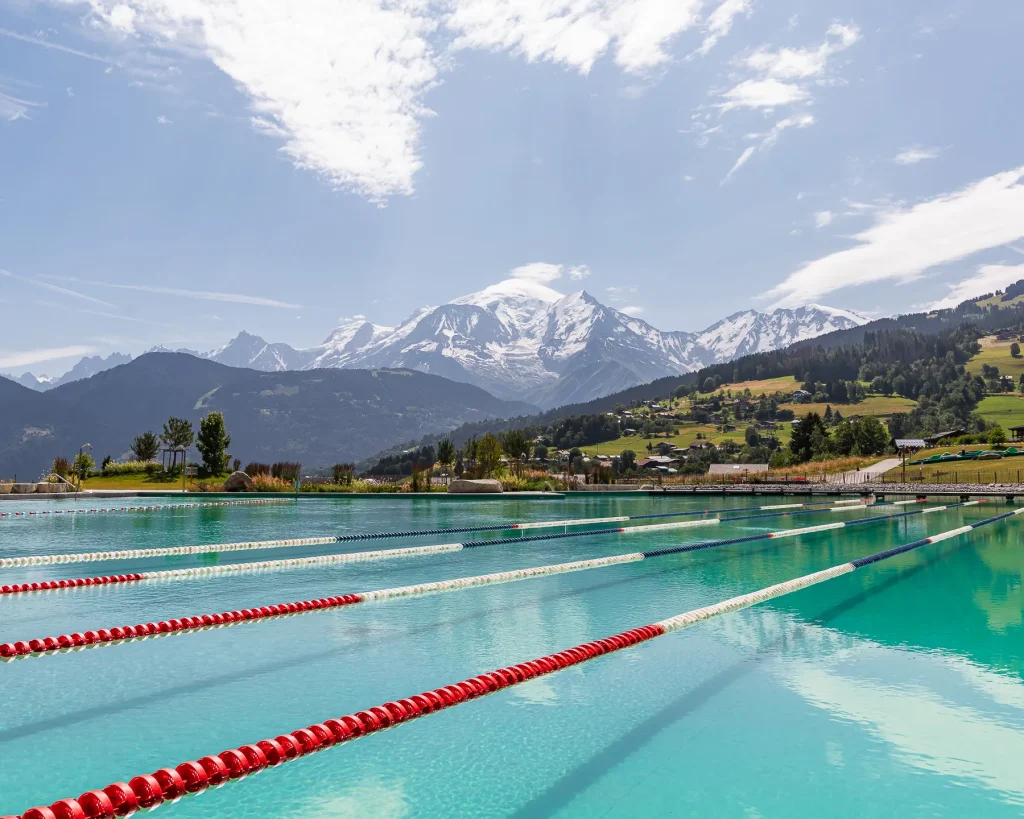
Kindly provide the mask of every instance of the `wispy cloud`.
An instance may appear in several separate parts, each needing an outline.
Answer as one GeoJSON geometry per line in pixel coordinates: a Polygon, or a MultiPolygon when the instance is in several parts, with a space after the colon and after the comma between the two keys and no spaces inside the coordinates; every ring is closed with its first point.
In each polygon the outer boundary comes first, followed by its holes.
{"type": "Polygon", "coordinates": [[[12,122],[23,119],[31,119],[29,112],[30,108],[46,107],[46,102],[29,100],[6,93],[0,84],[0,120],[5,120],[12,122]]]}
{"type": "Polygon", "coordinates": [[[908,209],[891,207],[876,214],[874,225],[853,237],[857,245],[804,264],[763,296],[775,300],[775,306],[797,306],[814,301],[824,295],[847,287],[892,280],[906,282],[917,278],[936,266],[964,259],[977,252],[1006,245],[1024,239],[1024,170],[1023,166],[976,181],[961,190],[924,201],[908,209]]]}
{"type": "Polygon", "coordinates": [[[209,301],[233,303],[280,308],[297,309],[302,305],[272,299],[244,294],[216,292],[140,285],[133,285],[93,282],[95,284],[112,288],[209,301]]]}
{"type": "Polygon", "coordinates": [[[929,310],[952,308],[967,300],[1000,290],[1024,278],[1024,265],[1004,265],[983,265],[978,267],[975,275],[949,286],[950,291],[947,296],[928,305],[929,310]]]}
{"type": "Polygon", "coordinates": [[[619,312],[635,317],[638,316],[644,312],[643,306],[629,305],[619,309],[619,312]]]}
{"type": "Polygon", "coordinates": [[[568,265],[537,262],[515,267],[511,272],[513,278],[526,279],[543,283],[554,281],[565,275],[574,280],[579,281],[589,276],[591,272],[587,265],[572,266],[568,265]]]}
{"type": "Polygon", "coordinates": [[[815,212],[814,219],[816,228],[820,229],[831,225],[834,219],[834,215],[830,210],[815,212]]]}
{"type": "Polygon", "coordinates": [[[13,279],[62,295],[82,300],[91,303],[115,309],[118,309],[116,305],[88,295],[69,288],[59,286],[33,278],[16,274],[4,269],[0,269],[0,276],[13,279]]]}
{"type": "Polygon", "coordinates": [[[173,49],[204,56],[226,74],[251,101],[253,128],[282,143],[281,150],[298,168],[316,173],[333,186],[356,192],[382,205],[389,196],[410,195],[422,163],[420,145],[423,121],[435,115],[424,102],[460,49],[507,51],[528,61],[551,61],[585,74],[605,54],[630,75],[644,76],[670,62],[669,44],[680,32],[697,25],[701,0],[575,0],[571,3],[528,0],[449,0],[437,4],[418,0],[370,0],[340,4],[317,2],[293,3],[239,2],[232,0],[68,0],[86,8],[90,24],[146,51],[173,49]]]}
{"type": "Polygon", "coordinates": [[[705,28],[705,36],[697,53],[701,55],[707,55],[718,42],[730,32],[735,18],[742,14],[751,15],[754,0],[723,0],[709,16],[705,28]]]}
{"type": "Polygon", "coordinates": [[[895,156],[893,161],[901,165],[912,165],[923,161],[937,158],[941,153],[940,149],[936,148],[911,147],[903,150],[895,156]]]}
{"type": "Polygon", "coordinates": [[[172,120],[171,120],[166,116],[161,114],[156,117],[156,122],[161,125],[165,125],[172,124],[172,120]]]}
{"type": "Polygon", "coordinates": [[[763,47],[739,60],[739,65],[755,73],[755,77],[741,82],[719,94],[725,100],[717,106],[724,112],[739,108],[766,109],[808,102],[812,97],[813,86],[809,81],[819,79],[825,74],[830,58],[855,44],[860,38],[859,28],[851,25],[834,24],[827,29],[825,42],[814,48],[784,48],[774,51],[763,47]]]}
{"type": "Polygon", "coordinates": [[[6,352],[0,350],[0,367],[23,367],[45,362],[74,357],[80,357],[93,354],[97,351],[95,347],[83,345],[72,345],[63,347],[49,348],[39,348],[31,350],[6,352]]]}
{"type": "Polygon", "coordinates": [[[751,146],[744,150],[735,162],[720,184],[724,185],[729,182],[732,178],[749,160],[756,150],[755,147],[751,146]]]}
{"type": "Polygon", "coordinates": [[[112,64],[113,61],[99,55],[79,50],[48,41],[42,38],[21,34],[5,28],[0,28],[0,36],[68,54],[97,62],[112,64]]]}

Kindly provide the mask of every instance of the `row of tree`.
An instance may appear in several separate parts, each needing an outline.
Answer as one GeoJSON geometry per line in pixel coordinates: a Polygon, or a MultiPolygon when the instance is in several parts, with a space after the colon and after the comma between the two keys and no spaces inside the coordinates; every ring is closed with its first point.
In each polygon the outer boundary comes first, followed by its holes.
{"type": "Polygon", "coordinates": [[[222,412],[210,412],[200,421],[198,435],[196,435],[191,420],[171,416],[163,425],[163,429],[159,436],[150,430],[134,438],[131,447],[132,452],[139,461],[154,461],[159,454],[162,446],[171,451],[171,470],[177,467],[179,453],[184,467],[186,450],[195,444],[201,456],[204,471],[209,475],[218,475],[226,469],[231,457],[228,452],[232,439],[227,432],[222,412]]]}

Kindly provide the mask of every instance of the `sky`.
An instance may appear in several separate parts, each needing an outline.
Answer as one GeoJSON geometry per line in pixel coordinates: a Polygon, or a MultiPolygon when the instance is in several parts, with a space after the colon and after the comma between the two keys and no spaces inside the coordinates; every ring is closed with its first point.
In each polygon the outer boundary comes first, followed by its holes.
{"type": "Polygon", "coordinates": [[[243,330],[300,347],[315,345],[350,316],[395,325],[421,306],[439,304],[515,275],[533,277],[564,293],[584,288],[603,302],[667,330],[698,330],[735,311],[820,303],[878,316],[952,304],[1024,278],[1024,109],[1019,105],[1024,5],[1013,0],[832,0],[293,0],[0,0],[0,371],[59,374],[83,355],[141,351],[158,344],[211,350],[243,330]]]}

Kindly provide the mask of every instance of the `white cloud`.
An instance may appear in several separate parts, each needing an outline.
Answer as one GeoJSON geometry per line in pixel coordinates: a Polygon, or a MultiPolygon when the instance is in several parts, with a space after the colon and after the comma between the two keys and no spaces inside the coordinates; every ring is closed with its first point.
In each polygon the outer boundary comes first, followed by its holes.
{"type": "Polygon", "coordinates": [[[46,103],[31,101],[5,93],[0,85],[0,120],[5,120],[12,122],[23,119],[31,119],[28,115],[29,109],[35,107],[45,107],[46,103]]]}
{"type": "Polygon", "coordinates": [[[742,60],[746,66],[767,76],[782,80],[796,80],[819,76],[825,72],[829,58],[850,47],[860,39],[859,30],[854,26],[834,24],[826,31],[826,41],[816,48],[808,49],[783,48],[775,52],[762,48],[742,60]]]}
{"type": "Polygon", "coordinates": [[[171,124],[173,122],[169,118],[164,115],[157,115],[156,121],[158,124],[163,125],[171,124]]]}
{"type": "Polygon", "coordinates": [[[776,144],[782,132],[789,128],[796,128],[800,129],[809,127],[815,123],[815,119],[813,115],[807,114],[801,114],[788,117],[778,121],[764,136],[761,147],[764,148],[770,148],[776,144]]]}
{"type": "Polygon", "coordinates": [[[815,226],[818,229],[829,226],[834,220],[834,214],[829,210],[816,212],[814,216],[815,226]]]}
{"type": "Polygon", "coordinates": [[[807,89],[795,84],[781,82],[773,77],[759,80],[748,79],[725,91],[721,96],[727,101],[718,105],[723,112],[738,108],[773,108],[808,101],[812,96],[807,89]]]}
{"type": "Polygon", "coordinates": [[[909,209],[889,208],[878,213],[874,225],[853,237],[858,242],[855,246],[806,263],[765,295],[776,300],[774,306],[798,306],[845,287],[891,280],[906,282],[918,278],[933,267],[966,258],[977,252],[1006,245],[1024,238],[1024,170],[1023,166],[982,179],[956,192],[925,200],[909,209]]]}
{"type": "Polygon", "coordinates": [[[273,0],[191,0],[182,3],[177,0],[89,0],[94,17],[121,37],[129,23],[143,47],[163,47],[206,56],[248,95],[257,123],[271,123],[284,141],[282,150],[297,167],[318,173],[331,184],[380,201],[390,195],[412,193],[414,176],[421,166],[418,148],[422,119],[432,113],[422,104],[423,94],[437,82],[440,60],[428,41],[437,26],[423,0],[349,0],[345,2],[278,3],[273,0]]]}
{"type": "MultiPolygon", "coordinates": [[[[767,112],[781,108],[798,108],[797,112],[781,118],[767,132],[747,134],[747,139],[762,139],[760,149],[769,149],[775,145],[784,131],[791,128],[804,129],[816,123],[815,117],[806,109],[813,103],[814,87],[823,83],[830,58],[858,41],[861,35],[855,26],[834,24],[827,30],[825,42],[813,48],[783,48],[776,51],[763,47],[739,59],[735,65],[754,74],[717,93],[720,100],[714,106],[723,115],[732,111],[752,111],[767,112]]],[[[728,181],[753,153],[753,149],[747,149],[723,181],[728,181]]],[[[705,128],[698,137],[698,145],[706,144],[707,136],[713,130],[705,128]]]]}
{"type": "Polygon", "coordinates": [[[895,163],[902,165],[913,165],[925,160],[936,159],[940,154],[940,149],[934,148],[911,147],[903,150],[893,158],[895,163]]]}
{"type": "Polygon", "coordinates": [[[563,266],[549,263],[536,262],[514,268],[511,272],[514,279],[515,278],[525,279],[538,282],[546,283],[558,279],[562,275],[563,266]]]}
{"type": "Polygon", "coordinates": [[[91,346],[77,345],[55,348],[45,348],[23,351],[0,353],[0,367],[22,367],[50,361],[73,357],[79,357],[96,353],[96,348],[91,346]]]}
{"type": "Polygon", "coordinates": [[[696,24],[702,0],[522,0],[451,0],[452,10],[445,23],[456,36],[453,49],[471,48],[512,51],[530,62],[547,61],[562,64],[586,74],[590,71],[595,61],[610,50],[614,50],[616,64],[629,73],[641,74],[670,60],[665,46],[678,34],[696,24]]]}
{"type": "Polygon", "coordinates": [[[283,308],[298,309],[300,305],[272,299],[242,294],[200,291],[152,286],[117,284],[98,282],[93,283],[113,288],[196,299],[201,300],[283,308]]]}
{"type": "Polygon", "coordinates": [[[744,150],[732,167],[723,179],[721,183],[723,185],[730,181],[733,176],[752,156],[756,149],[752,146],[744,150]]]}
{"type": "Polygon", "coordinates": [[[619,311],[620,312],[633,317],[640,315],[644,312],[644,308],[641,306],[630,305],[622,307],[619,311]]]}
{"type": "Polygon", "coordinates": [[[929,310],[952,308],[967,300],[1000,290],[1024,278],[1024,265],[993,265],[979,266],[975,275],[949,286],[950,291],[947,296],[928,305],[929,310]]]}
{"type": "Polygon", "coordinates": [[[451,52],[469,48],[511,51],[529,61],[547,60],[587,74],[597,59],[610,52],[620,69],[640,75],[669,62],[668,44],[681,32],[695,25],[702,0],[446,0],[344,0],[285,3],[263,0],[63,0],[89,6],[92,24],[105,28],[123,43],[147,49],[170,49],[204,56],[230,77],[251,101],[254,128],[283,140],[282,151],[298,168],[313,171],[338,188],[353,191],[381,204],[389,196],[411,194],[422,163],[420,144],[423,119],[434,115],[423,100],[452,62],[451,52]]]}
{"type": "Polygon", "coordinates": [[[735,18],[742,14],[749,16],[752,11],[753,0],[724,0],[715,9],[708,18],[705,28],[705,37],[697,53],[705,55],[724,37],[730,32],[735,18]]]}
{"type": "Polygon", "coordinates": [[[574,266],[539,262],[535,262],[514,268],[511,272],[512,277],[544,283],[550,282],[558,279],[565,275],[574,280],[579,281],[589,276],[591,272],[587,265],[574,266]]]}
{"type": "Polygon", "coordinates": [[[690,182],[694,181],[695,177],[691,175],[684,175],[683,177],[683,181],[686,182],[690,182]]]}

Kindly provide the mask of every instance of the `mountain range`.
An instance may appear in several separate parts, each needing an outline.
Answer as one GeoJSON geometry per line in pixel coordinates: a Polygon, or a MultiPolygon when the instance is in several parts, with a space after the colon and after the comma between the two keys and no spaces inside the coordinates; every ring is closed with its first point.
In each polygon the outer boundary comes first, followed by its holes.
{"type": "Polygon", "coordinates": [[[532,412],[536,407],[520,402],[501,401],[478,387],[410,370],[379,369],[369,370],[325,369],[268,373],[227,366],[184,353],[150,353],[104,372],[40,393],[0,378],[0,476],[9,478],[16,474],[34,479],[59,455],[71,458],[85,441],[90,443],[97,463],[108,454],[115,458],[127,457],[133,437],[147,430],[159,433],[169,415],[190,419],[195,429],[207,411],[223,412],[232,441],[229,452],[244,461],[296,460],[309,469],[361,459],[395,443],[445,431],[463,423],[532,412]]]}
{"type": "MultiPolygon", "coordinates": [[[[663,377],[688,373],[750,353],[769,351],[824,334],[857,327],[868,321],[852,312],[816,305],[761,313],[751,310],[736,313],[699,332],[661,331],[642,320],[605,305],[584,290],[565,295],[535,280],[512,278],[436,307],[421,308],[396,327],[380,326],[361,318],[342,323],[316,348],[298,349],[243,332],[224,346],[205,353],[177,350],[224,364],[270,372],[340,368],[344,369],[401,368],[412,369],[479,386],[501,399],[525,401],[543,408],[590,400],[663,377]]],[[[124,354],[114,354],[106,359],[86,358],[58,382],[67,383],[75,372],[124,364],[124,354]]],[[[56,384],[25,375],[18,380],[26,386],[45,391],[56,384]]]]}

